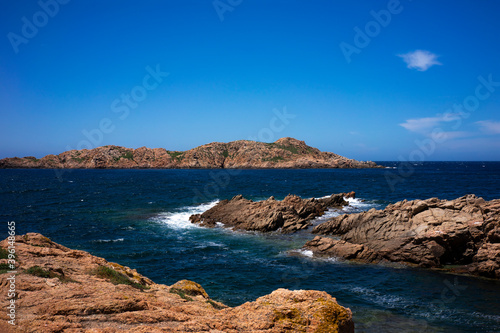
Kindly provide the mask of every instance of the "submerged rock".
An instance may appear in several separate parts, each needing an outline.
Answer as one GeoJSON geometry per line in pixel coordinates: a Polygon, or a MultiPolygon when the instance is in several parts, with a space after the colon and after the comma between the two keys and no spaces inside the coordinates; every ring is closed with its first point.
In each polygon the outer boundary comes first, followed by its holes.
{"type": "Polygon", "coordinates": [[[245,198],[241,195],[237,195],[230,200],[223,200],[213,207],[201,214],[195,214],[190,217],[190,221],[207,227],[214,227],[218,222],[223,224],[226,227],[231,227],[237,229],[266,232],[279,230],[285,233],[289,233],[304,229],[311,225],[310,221],[316,217],[321,216],[329,208],[340,208],[349,204],[343,197],[355,197],[355,192],[334,194],[328,197],[319,199],[314,198],[308,199],[303,199],[295,195],[288,195],[281,201],[275,200],[273,196],[266,200],[257,202],[245,198]]]}
{"type": "Polygon", "coordinates": [[[335,217],[315,227],[312,233],[337,236],[341,239],[318,237],[306,243],[305,248],[313,251],[316,255],[333,256],[370,262],[388,261],[414,264],[422,267],[443,268],[447,265],[460,265],[453,268],[453,271],[500,279],[500,199],[487,201],[474,195],[468,195],[451,201],[434,198],[425,200],[403,201],[387,206],[384,210],[372,209],[366,212],[335,217]]]}
{"type": "MultiPolygon", "coordinates": [[[[53,242],[40,234],[30,233],[17,237],[15,246],[17,265],[15,279],[15,326],[10,325],[7,311],[0,311],[0,332],[72,332],[112,333],[121,332],[139,333],[162,332],[235,332],[355,332],[351,311],[339,305],[334,298],[325,292],[300,290],[294,291],[279,289],[268,295],[234,308],[229,307],[210,298],[202,286],[192,281],[182,280],[171,286],[157,284],[134,270],[78,250],[73,250],[53,242]]],[[[0,273],[0,286],[6,291],[11,284],[11,273],[4,269],[0,273]]],[[[3,309],[7,309],[10,300],[3,296],[0,302],[3,309]]],[[[9,246],[5,239],[0,245],[4,250],[9,246]]]]}

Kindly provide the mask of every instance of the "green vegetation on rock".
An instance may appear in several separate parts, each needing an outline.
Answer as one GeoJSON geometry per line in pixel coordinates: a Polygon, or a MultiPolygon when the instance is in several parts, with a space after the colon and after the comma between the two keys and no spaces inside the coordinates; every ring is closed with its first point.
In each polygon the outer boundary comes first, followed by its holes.
{"type": "Polygon", "coordinates": [[[57,278],[63,283],[74,282],[78,282],[62,274],[58,274],[52,271],[45,270],[42,268],[38,266],[32,266],[25,270],[24,273],[39,277],[46,278],[57,278]]]}
{"type": "Polygon", "coordinates": [[[173,159],[178,159],[176,160],[180,161],[182,160],[184,156],[181,156],[185,153],[184,152],[172,151],[167,151],[168,153],[172,158],[173,159]]]}
{"type": "Polygon", "coordinates": [[[148,289],[149,287],[140,284],[131,280],[123,274],[118,272],[112,268],[105,266],[100,266],[90,272],[94,275],[108,280],[112,283],[116,285],[121,284],[129,285],[137,289],[148,289]]]}

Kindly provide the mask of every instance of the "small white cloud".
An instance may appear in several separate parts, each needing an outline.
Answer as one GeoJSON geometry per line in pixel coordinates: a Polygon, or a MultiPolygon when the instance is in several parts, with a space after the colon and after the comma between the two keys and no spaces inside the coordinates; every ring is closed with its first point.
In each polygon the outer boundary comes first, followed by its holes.
{"type": "Polygon", "coordinates": [[[480,126],[480,130],[483,132],[491,134],[500,134],[500,122],[493,121],[489,120],[484,120],[486,121],[477,121],[476,124],[478,124],[480,126]]]}
{"type": "Polygon", "coordinates": [[[405,61],[409,69],[416,69],[419,71],[425,71],[429,68],[434,65],[443,65],[437,60],[438,56],[437,55],[425,50],[417,50],[405,54],[397,55],[405,61]]]}
{"type": "Polygon", "coordinates": [[[461,117],[457,114],[453,113],[445,113],[447,114],[438,115],[434,117],[428,117],[412,119],[409,119],[399,125],[410,131],[420,133],[427,133],[432,129],[436,127],[443,122],[450,122],[458,119],[461,117]]]}

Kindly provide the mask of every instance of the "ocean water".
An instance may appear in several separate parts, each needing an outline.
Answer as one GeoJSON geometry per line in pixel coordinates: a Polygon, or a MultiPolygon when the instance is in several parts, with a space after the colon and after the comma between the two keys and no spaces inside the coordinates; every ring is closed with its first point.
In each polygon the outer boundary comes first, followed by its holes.
{"type": "Polygon", "coordinates": [[[336,297],[339,304],[352,308],[357,332],[500,332],[500,282],[396,265],[388,266],[358,264],[329,259],[315,259],[310,252],[301,250],[302,244],[314,237],[308,230],[293,234],[242,232],[221,228],[207,229],[191,224],[188,219],[191,214],[200,213],[222,200],[241,194],[254,200],[261,200],[271,196],[281,199],[290,193],[306,197],[321,197],[334,193],[356,191],[358,197],[341,211],[330,211],[315,224],[330,216],[383,207],[398,200],[435,197],[451,199],[471,193],[489,200],[500,197],[500,162],[431,162],[402,165],[394,162],[381,162],[387,169],[338,170],[334,169],[300,170],[72,170],[62,173],[51,170],[0,170],[0,223],[0,237],[7,237],[7,221],[15,221],[18,233],[39,232],[59,243],[72,248],[80,249],[133,268],[158,283],[172,284],[181,279],[190,279],[202,284],[211,297],[232,307],[253,300],[278,288],[323,290],[336,297]]]}

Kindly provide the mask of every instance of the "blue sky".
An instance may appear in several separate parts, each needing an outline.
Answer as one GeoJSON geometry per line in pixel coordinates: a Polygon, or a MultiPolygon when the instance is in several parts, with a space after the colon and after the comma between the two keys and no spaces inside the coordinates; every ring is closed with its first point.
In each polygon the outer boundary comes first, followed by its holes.
{"type": "Polygon", "coordinates": [[[143,146],[183,150],[214,141],[226,142],[241,139],[272,141],[285,136],[294,137],[318,148],[361,160],[500,160],[500,1],[334,1],[254,0],[112,1],[42,0],[38,1],[2,1],[0,5],[0,116],[0,157],[57,154],[69,149],[86,148],[112,144],[135,148],[143,146]]]}

